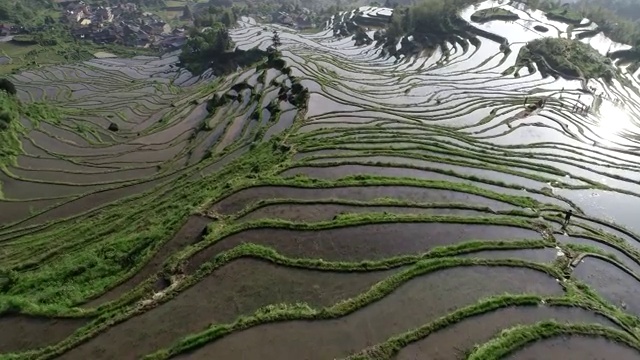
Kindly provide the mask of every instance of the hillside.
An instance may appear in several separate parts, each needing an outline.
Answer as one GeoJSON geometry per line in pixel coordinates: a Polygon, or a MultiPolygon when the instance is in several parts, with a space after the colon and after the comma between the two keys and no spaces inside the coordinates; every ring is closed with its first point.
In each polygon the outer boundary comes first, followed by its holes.
{"type": "Polygon", "coordinates": [[[318,359],[638,359],[640,355],[640,225],[637,220],[640,209],[640,73],[636,47],[610,40],[596,23],[559,8],[548,14],[519,3],[427,0],[422,5],[391,8],[365,5],[331,13],[317,29],[297,30],[292,26],[257,21],[259,14],[241,14],[229,29],[217,20],[235,13],[207,13],[201,20],[213,23],[187,29],[183,50],[144,55],[89,57],[20,68],[0,83],[0,108],[0,328],[0,359],[318,359]]]}

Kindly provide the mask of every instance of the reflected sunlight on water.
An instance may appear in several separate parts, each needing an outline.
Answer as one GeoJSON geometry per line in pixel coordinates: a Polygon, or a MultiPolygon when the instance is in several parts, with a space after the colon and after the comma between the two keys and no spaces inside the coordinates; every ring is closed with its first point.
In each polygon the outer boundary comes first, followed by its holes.
{"type": "Polygon", "coordinates": [[[622,137],[626,134],[632,133],[633,134],[637,133],[636,128],[637,124],[633,120],[632,116],[626,111],[623,105],[618,105],[605,99],[601,104],[598,110],[599,114],[599,121],[597,131],[597,135],[607,140],[613,140],[622,137]]]}

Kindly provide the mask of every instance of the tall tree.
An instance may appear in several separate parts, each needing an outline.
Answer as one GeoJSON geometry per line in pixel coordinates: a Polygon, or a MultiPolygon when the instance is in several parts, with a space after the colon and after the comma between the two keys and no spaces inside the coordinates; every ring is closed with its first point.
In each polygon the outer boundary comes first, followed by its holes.
{"type": "Polygon", "coordinates": [[[220,22],[221,21],[222,25],[223,23],[226,27],[230,27],[232,23],[231,14],[230,16],[229,11],[226,11],[222,14],[220,22]]]}
{"type": "Polygon", "coordinates": [[[193,17],[192,11],[188,5],[185,5],[183,9],[183,13],[182,18],[185,19],[192,19],[193,17]]]}
{"type": "Polygon", "coordinates": [[[4,91],[14,96],[17,92],[15,85],[10,81],[9,80],[4,78],[0,78],[0,91],[4,91]]]}

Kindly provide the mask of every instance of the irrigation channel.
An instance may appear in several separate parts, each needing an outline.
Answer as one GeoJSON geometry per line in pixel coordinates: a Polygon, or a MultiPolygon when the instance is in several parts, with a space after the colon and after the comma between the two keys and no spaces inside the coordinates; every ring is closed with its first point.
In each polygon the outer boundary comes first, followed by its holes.
{"type": "MultiPolygon", "coordinates": [[[[352,38],[335,38],[331,29],[308,35],[245,18],[230,33],[239,48],[269,47],[273,29],[279,30],[286,70],[262,67],[245,69],[228,77],[194,76],[177,67],[175,53],[160,58],[102,59],[23,72],[13,77],[23,102],[47,100],[63,114],[54,120],[35,122],[23,117],[22,154],[0,172],[0,263],[6,271],[0,278],[0,359],[211,359],[500,359],[638,359],[640,355],[640,239],[639,132],[640,102],[638,76],[620,68],[624,81],[588,81],[603,96],[592,112],[583,115],[569,111],[575,103],[592,104],[595,99],[578,80],[553,79],[522,68],[517,77],[501,73],[515,63],[519,48],[538,36],[575,36],[583,30],[568,31],[568,25],[547,19],[544,14],[499,5],[519,15],[517,22],[491,21],[473,26],[508,37],[512,52],[505,55],[493,40],[480,38],[480,43],[407,60],[382,57],[376,45],[356,46],[352,38]],[[298,84],[310,91],[305,106],[294,106],[287,95],[298,84]],[[544,108],[525,114],[524,98],[548,100],[544,108]],[[230,100],[209,114],[206,101],[215,93],[230,100]],[[571,208],[575,214],[563,229],[564,213],[571,208]],[[550,30],[539,34],[532,27],[543,26],[550,30]]],[[[582,39],[603,52],[616,46],[600,34],[582,39]]],[[[467,21],[478,8],[469,8],[460,15],[467,21]]],[[[388,10],[365,9],[371,17],[388,10]]],[[[497,5],[486,1],[479,9],[497,5]]]]}

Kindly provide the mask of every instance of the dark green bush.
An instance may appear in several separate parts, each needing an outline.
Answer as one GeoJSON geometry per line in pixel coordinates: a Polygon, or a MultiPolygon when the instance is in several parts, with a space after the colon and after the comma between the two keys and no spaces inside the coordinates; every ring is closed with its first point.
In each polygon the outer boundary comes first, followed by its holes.
{"type": "Polygon", "coordinates": [[[12,95],[15,95],[17,92],[15,85],[10,81],[7,79],[2,78],[1,80],[0,78],[0,90],[3,90],[12,95]]]}

